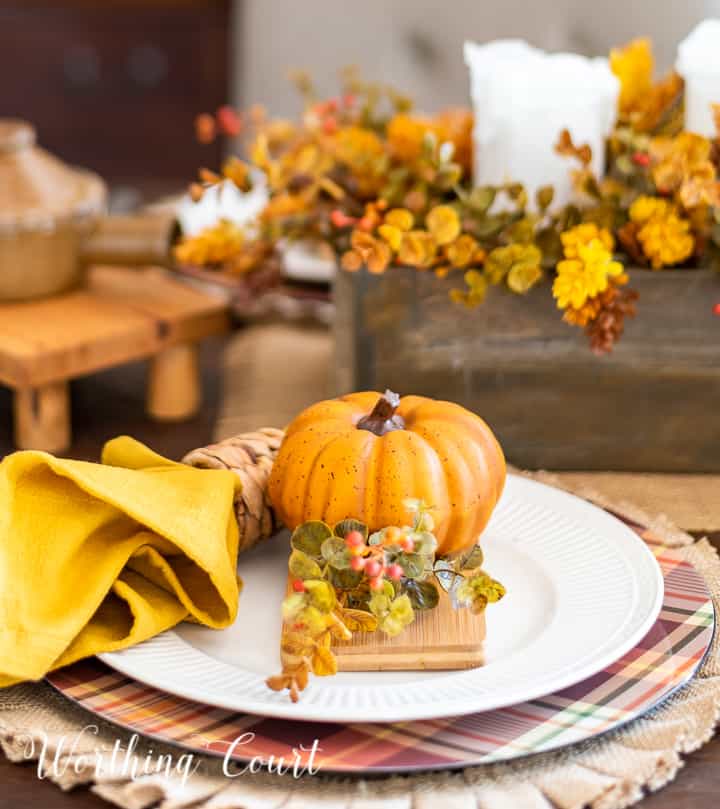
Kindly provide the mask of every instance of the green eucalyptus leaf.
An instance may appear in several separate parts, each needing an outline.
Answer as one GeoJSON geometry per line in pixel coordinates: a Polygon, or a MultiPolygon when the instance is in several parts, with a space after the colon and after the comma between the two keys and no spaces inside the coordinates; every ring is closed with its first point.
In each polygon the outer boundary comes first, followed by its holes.
{"type": "Polygon", "coordinates": [[[323,613],[327,613],[331,611],[335,605],[336,601],[335,591],[329,582],[319,579],[315,579],[305,581],[305,590],[309,597],[311,605],[323,613]]]}
{"type": "Polygon", "coordinates": [[[550,185],[546,185],[538,188],[535,195],[536,202],[538,207],[541,211],[545,211],[549,207],[553,200],[554,194],[554,188],[550,185]]]}
{"type": "Polygon", "coordinates": [[[490,186],[476,187],[470,195],[468,201],[468,205],[475,211],[482,213],[488,210],[494,201],[496,194],[496,189],[490,186]]]}
{"type": "Polygon", "coordinates": [[[321,549],[323,542],[332,535],[330,528],[324,523],[320,521],[308,521],[297,527],[293,533],[291,539],[291,545],[294,549],[299,550],[316,559],[321,558],[321,549]]]}
{"type": "Polygon", "coordinates": [[[351,531],[359,531],[365,540],[367,540],[368,534],[368,527],[360,521],[353,519],[345,519],[335,525],[332,532],[343,540],[351,531]]]}
{"type": "Polygon", "coordinates": [[[407,594],[402,594],[389,603],[387,610],[379,620],[378,624],[380,629],[388,636],[393,637],[401,633],[403,629],[413,621],[415,616],[411,601],[407,594]]]}
{"type": "Polygon", "coordinates": [[[389,611],[391,600],[384,592],[377,591],[379,592],[373,592],[368,602],[368,606],[370,610],[376,617],[381,618],[389,611]]]}
{"type": "Polygon", "coordinates": [[[368,545],[375,546],[381,544],[383,539],[383,535],[382,531],[378,531],[371,534],[367,542],[368,545]]]}
{"type": "Polygon", "coordinates": [[[362,572],[357,572],[350,569],[340,569],[330,566],[327,575],[329,581],[337,590],[354,590],[360,583],[363,576],[362,572]]]}
{"type": "Polygon", "coordinates": [[[479,568],[483,564],[484,558],[483,551],[479,545],[475,545],[464,557],[461,557],[459,569],[466,570],[479,568]]]}
{"type": "Polygon", "coordinates": [[[404,589],[410,600],[414,609],[421,610],[431,609],[437,606],[439,599],[439,594],[437,589],[433,583],[428,581],[423,581],[409,580],[404,583],[404,589]]]}
{"type": "Polygon", "coordinates": [[[327,561],[337,554],[347,549],[344,541],[336,536],[331,536],[322,543],[321,552],[322,557],[327,561]]]}
{"type": "Polygon", "coordinates": [[[311,579],[320,578],[322,574],[320,566],[308,555],[302,551],[293,548],[290,556],[288,565],[290,574],[294,577],[300,579],[311,579]]]}
{"type": "Polygon", "coordinates": [[[343,548],[343,549],[334,554],[328,561],[331,567],[340,570],[345,570],[350,569],[351,561],[353,557],[348,548],[343,548]]]}
{"type": "Polygon", "coordinates": [[[414,579],[422,577],[425,571],[425,559],[421,554],[415,553],[400,553],[395,558],[396,563],[403,568],[404,574],[407,578],[414,579]]]}
{"type": "Polygon", "coordinates": [[[413,538],[415,543],[415,552],[425,555],[430,555],[434,554],[437,548],[437,541],[434,535],[428,531],[420,531],[413,534],[413,538]]]}

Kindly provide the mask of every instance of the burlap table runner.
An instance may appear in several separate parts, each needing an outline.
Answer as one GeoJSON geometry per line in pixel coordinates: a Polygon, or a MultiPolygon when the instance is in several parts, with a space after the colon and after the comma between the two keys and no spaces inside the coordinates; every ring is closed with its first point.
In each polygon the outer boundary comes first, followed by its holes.
{"type": "MultiPolygon", "coordinates": [[[[158,774],[132,779],[110,752],[118,741],[125,749],[131,742],[128,734],[73,705],[44,684],[22,685],[0,692],[0,745],[10,760],[21,761],[44,754],[38,769],[65,790],[82,783],[115,805],[135,809],[159,805],[161,809],[277,809],[421,809],[475,807],[479,809],[576,809],[588,805],[600,809],[626,807],[673,779],[682,764],[682,755],[699,748],[712,736],[720,714],[720,649],[718,636],[697,677],[655,711],[621,729],[583,745],[514,762],[469,768],[455,773],[428,773],[369,781],[318,775],[297,780],[263,772],[230,780],[222,772],[222,762],[212,757],[196,757],[197,770],[188,778],[158,774]],[[97,733],[79,734],[89,725],[97,726],[97,733]],[[79,740],[74,750],[68,751],[68,740],[79,740]]],[[[323,332],[313,331],[310,342],[300,339],[303,330],[264,327],[244,332],[228,352],[225,412],[219,426],[219,437],[263,423],[284,424],[298,408],[324,394],[322,379],[328,380],[329,343],[323,332]],[[271,345],[283,347],[283,367],[295,375],[293,388],[278,384],[278,366],[265,365],[271,345]],[[262,387],[273,395],[261,396],[262,387]]],[[[563,478],[540,474],[539,478],[563,487],[652,525],[655,532],[704,574],[716,605],[720,609],[720,559],[706,540],[695,542],[666,516],[648,517],[645,511],[656,507],[655,491],[646,476],[587,475],[563,478]]],[[[673,495],[663,510],[671,515],[682,514],[683,502],[697,496],[698,476],[673,481],[673,495]]],[[[178,755],[178,750],[141,739],[134,756],[178,755]]],[[[719,502],[710,513],[710,528],[720,524],[719,502]]]]}

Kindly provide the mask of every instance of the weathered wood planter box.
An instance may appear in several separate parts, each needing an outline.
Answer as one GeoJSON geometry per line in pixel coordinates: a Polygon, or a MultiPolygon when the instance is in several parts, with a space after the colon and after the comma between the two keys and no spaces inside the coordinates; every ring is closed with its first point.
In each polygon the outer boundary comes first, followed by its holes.
{"type": "Polygon", "coordinates": [[[720,300],[720,276],[705,270],[631,271],[631,283],[640,293],[638,317],[627,322],[626,333],[611,355],[598,357],[591,353],[582,330],[564,324],[548,289],[534,288],[526,297],[492,288],[484,304],[470,311],[448,300],[449,281],[411,269],[392,269],[381,276],[339,272],[335,288],[336,316],[337,391],[390,388],[402,394],[413,393],[456,401],[483,416],[497,433],[511,462],[526,468],[695,472],[720,472],[720,317],[713,315],[713,304],[720,300]]]}

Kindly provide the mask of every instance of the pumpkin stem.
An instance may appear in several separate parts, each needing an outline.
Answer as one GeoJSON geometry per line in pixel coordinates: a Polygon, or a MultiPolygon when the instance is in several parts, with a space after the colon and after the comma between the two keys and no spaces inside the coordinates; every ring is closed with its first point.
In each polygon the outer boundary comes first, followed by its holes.
{"type": "Polygon", "coordinates": [[[404,429],[405,423],[401,416],[395,412],[400,403],[400,396],[388,389],[378,400],[371,413],[361,419],[357,424],[357,428],[367,430],[381,437],[389,432],[404,429]]]}

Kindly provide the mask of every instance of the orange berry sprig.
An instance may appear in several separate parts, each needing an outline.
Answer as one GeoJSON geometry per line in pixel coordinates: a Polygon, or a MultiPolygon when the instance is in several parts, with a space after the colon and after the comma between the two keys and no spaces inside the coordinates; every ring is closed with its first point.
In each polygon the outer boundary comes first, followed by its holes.
{"type": "Polygon", "coordinates": [[[201,113],[195,117],[195,135],[199,143],[206,144],[212,144],[219,135],[234,138],[240,134],[243,128],[243,118],[232,106],[226,104],[219,107],[214,116],[208,113],[201,113]]]}
{"type": "Polygon", "coordinates": [[[350,568],[356,572],[362,571],[368,576],[370,589],[377,591],[383,588],[384,576],[395,582],[399,582],[405,575],[405,571],[402,565],[397,562],[388,562],[386,546],[395,544],[406,553],[413,553],[415,548],[414,540],[395,527],[390,527],[386,530],[383,543],[372,547],[366,543],[362,534],[357,530],[349,532],[345,539],[345,543],[351,555],[350,568]]]}

